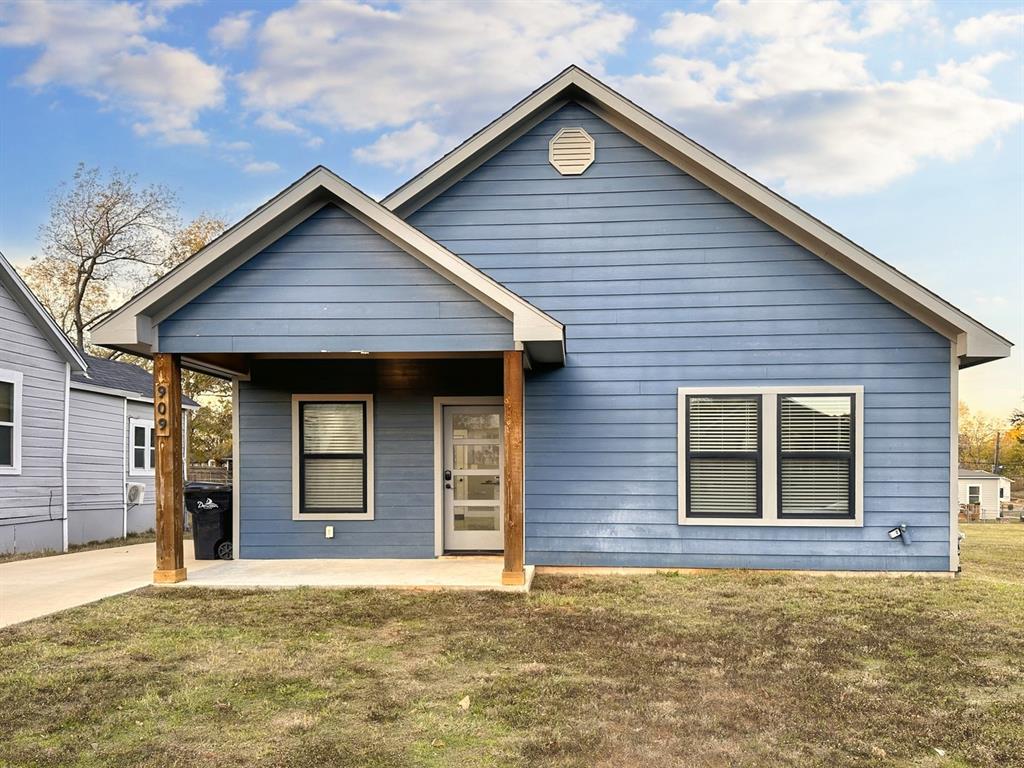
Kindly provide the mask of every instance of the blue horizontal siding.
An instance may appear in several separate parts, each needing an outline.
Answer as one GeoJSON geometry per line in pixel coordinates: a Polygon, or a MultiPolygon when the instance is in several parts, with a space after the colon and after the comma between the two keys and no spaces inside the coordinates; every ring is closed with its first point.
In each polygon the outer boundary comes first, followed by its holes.
{"type": "Polygon", "coordinates": [[[240,549],[242,558],[425,558],[434,556],[433,396],[446,395],[493,395],[501,392],[501,361],[496,359],[479,360],[363,361],[255,361],[250,381],[239,382],[240,505],[239,510],[240,549]],[[293,393],[345,393],[374,395],[374,519],[358,521],[332,520],[292,520],[292,458],[291,401],[293,393]],[[324,538],[325,525],[334,525],[335,539],[324,538]]]}
{"type": "Polygon", "coordinates": [[[567,325],[566,367],[529,374],[526,398],[526,544],[528,561],[536,564],[868,570],[947,570],[949,539],[949,342],[930,329],[577,105],[561,109],[410,217],[410,222],[567,325]],[[865,389],[865,526],[861,528],[677,526],[676,390],[677,386],[861,384],[865,389]],[[547,162],[547,142],[560,127],[582,126],[596,138],[597,161],[580,177],[561,177],[547,162]],[[903,521],[911,526],[911,544],[890,541],[884,532],[903,521]]]}
{"type": "Polygon", "coordinates": [[[512,348],[512,324],[336,206],[327,205],[159,324],[160,351],[185,353],[274,352],[285,353],[364,350],[369,352],[494,351],[512,348]]]}

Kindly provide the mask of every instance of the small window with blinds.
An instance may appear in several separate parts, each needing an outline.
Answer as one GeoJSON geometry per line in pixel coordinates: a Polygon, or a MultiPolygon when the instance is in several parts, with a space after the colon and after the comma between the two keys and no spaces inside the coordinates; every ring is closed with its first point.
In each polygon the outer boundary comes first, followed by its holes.
{"type": "Polygon", "coordinates": [[[778,398],[778,518],[854,518],[854,452],[854,394],[780,394],[778,398]]]}
{"type": "Polygon", "coordinates": [[[686,399],[686,515],[695,518],[756,518],[761,516],[761,397],[754,395],[689,395],[686,399]]]}
{"type": "Polygon", "coordinates": [[[305,515],[331,514],[338,515],[365,515],[369,512],[368,501],[369,453],[368,428],[370,401],[362,398],[358,400],[305,400],[298,403],[299,504],[298,513],[305,515]]]}

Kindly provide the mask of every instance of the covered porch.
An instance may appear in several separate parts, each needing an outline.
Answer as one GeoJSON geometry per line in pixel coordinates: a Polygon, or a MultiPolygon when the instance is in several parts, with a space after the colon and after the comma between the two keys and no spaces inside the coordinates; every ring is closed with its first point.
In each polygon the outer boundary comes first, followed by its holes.
{"type": "MultiPolygon", "coordinates": [[[[452,354],[306,354],[188,355],[183,364],[231,374],[233,415],[233,549],[236,558],[203,582],[217,585],[282,586],[293,584],[470,588],[515,587],[528,584],[524,558],[523,483],[523,414],[524,352],[515,350],[494,353],[452,354]],[[336,461],[358,464],[362,470],[362,506],[356,509],[305,508],[325,494],[337,493],[338,478],[351,476],[330,466],[327,480],[317,479],[319,454],[309,454],[309,411],[314,408],[356,407],[362,410],[363,437],[357,447],[364,453],[336,461]],[[458,431],[460,416],[481,431],[458,431]]],[[[165,416],[181,396],[182,355],[156,353],[155,362],[157,557],[155,583],[177,583],[187,580],[181,532],[184,512],[180,462],[171,460],[181,452],[181,429],[165,416]]]]}
{"type": "Polygon", "coordinates": [[[524,370],[565,364],[565,327],[320,166],[141,293],[94,329],[93,342],[154,359],[156,466],[157,583],[179,583],[187,579],[183,558],[182,427],[168,415],[180,411],[182,366],[233,380],[233,550],[238,561],[431,560],[452,552],[501,554],[501,584],[524,586],[524,370]]]}

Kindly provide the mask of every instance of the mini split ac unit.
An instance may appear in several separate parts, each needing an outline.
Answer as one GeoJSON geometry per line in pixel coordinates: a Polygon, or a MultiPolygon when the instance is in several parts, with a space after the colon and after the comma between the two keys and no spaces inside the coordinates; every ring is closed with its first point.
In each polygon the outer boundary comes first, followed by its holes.
{"type": "Polygon", "coordinates": [[[131,482],[126,484],[126,497],[128,505],[140,505],[143,503],[145,495],[145,486],[143,483],[131,482]]]}

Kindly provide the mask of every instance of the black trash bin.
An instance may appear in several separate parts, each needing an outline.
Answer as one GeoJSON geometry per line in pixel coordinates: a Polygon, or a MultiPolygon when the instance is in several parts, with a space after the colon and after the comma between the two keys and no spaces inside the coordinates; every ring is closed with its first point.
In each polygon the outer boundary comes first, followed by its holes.
{"type": "Polygon", "coordinates": [[[232,485],[192,482],[185,485],[185,509],[191,514],[194,550],[196,560],[232,559],[232,485]]]}

